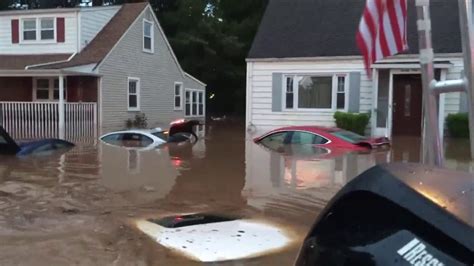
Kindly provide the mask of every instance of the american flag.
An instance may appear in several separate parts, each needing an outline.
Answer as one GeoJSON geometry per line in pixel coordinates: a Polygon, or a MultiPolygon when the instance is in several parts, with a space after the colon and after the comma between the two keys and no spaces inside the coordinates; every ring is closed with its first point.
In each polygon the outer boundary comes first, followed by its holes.
{"type": "Polygon", "coordinates": [[[361,19],[358,32],[356,36],[356,42],[364,57],[364,61],[367,72],[370,76],[371,65],[378,60],[397,54],[404,51],[408,48],[407,41],[407,0],[367,0],[365,9],[361,19]]]}

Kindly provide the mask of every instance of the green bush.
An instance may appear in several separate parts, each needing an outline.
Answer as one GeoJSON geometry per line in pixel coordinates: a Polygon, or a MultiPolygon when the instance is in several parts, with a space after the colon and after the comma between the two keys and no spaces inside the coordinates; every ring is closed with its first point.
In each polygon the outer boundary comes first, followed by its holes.
{"type": "Polygon", "coordinates": [[[127,129],[133,128],[144,129],[142,128],[147,128],[147,118],[145,114],[143,113],[139,113],[135,116],[134,120],[130,119],[126,120],[125,123],[127,125],[125,125],[127,129]]]}
{"type": "Polygon", "coordinates": [[[335,117],[337,127],[343,129],[351,131],[361,135],[365,135],[365,130],[370,120],[370,114],[368,113],[351,113],[339,112],[339,111],[334,114],[334,119],[335,117]]]}
{"type": "Polygon", "coordinates": [[[469,138],[469,121],[468,114],[466,113],[460,113],[456,114],[449,114],[446,119],[446,123],[450,136],[454,138],[469,138]]]}

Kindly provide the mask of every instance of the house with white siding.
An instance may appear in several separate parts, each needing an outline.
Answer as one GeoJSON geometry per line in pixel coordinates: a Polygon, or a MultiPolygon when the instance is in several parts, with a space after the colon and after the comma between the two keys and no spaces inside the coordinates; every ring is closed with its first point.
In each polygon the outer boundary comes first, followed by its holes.
{"type": "Polygon", "coordinates": [[[0,123],[17,138],[61,137],[70,138],[95,137],[99,134],[124,128],[127,119],[133,119],[138,114],[144,114],[150,127],[160,126],[167,127],[171,121],[181,118],[205,119],[205,84],[193,77],[182,69],[149,3],[137,3],[117,6],[4,11],[0,12],[0,123]]]}
{"type": "MultiPolygon", "coordinates": [[[[337,111],[363,113],[370,113],[371,121],[367,130],[367,135],[384,135],[388,136],[405,135],[421,136],[422,102],[422,88],[420,66],[418,56],[418,37],[416,27],[416,18],[415,1],[409,1],[408,12],[408,36],[409,50],[402,54],[377,62],[373,65],[369,76],[365,70],[363,60],[357,47],[355,38],[359,23],[365,4],[365,0],[270,0],[247,58],[247,95],[246,118],[247,132],[255,134],[279,127],[291,125],[310,125],[335,126],[333,115],[337,111]]],[[[438,80],[459,79],[463,68],[461,41],[459,27],[457,1],[431,0],[433,43],[435,55],[435,75],[438,80]]],[[[443,127],[445,118],[448,114],[467,111],[466,96],[459,93],[451,93],[440,96],[440,131],[444,132],[443,127]]]]}

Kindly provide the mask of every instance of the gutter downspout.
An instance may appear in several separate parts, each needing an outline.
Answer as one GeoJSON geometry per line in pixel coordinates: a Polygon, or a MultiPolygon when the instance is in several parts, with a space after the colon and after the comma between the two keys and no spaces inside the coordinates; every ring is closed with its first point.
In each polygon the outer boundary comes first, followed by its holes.
{"type": "Polygon", "coordinates": [[[29,65],[25,67],[25,70],[29,70],[29,68],[33,67],[33,68],[35,67],[51,65],[61,63],[65,63],[70,61],[77,53],[73,53],[68,59],[64,60],[50,62],[38,64],[33,65],[29,65]]]}

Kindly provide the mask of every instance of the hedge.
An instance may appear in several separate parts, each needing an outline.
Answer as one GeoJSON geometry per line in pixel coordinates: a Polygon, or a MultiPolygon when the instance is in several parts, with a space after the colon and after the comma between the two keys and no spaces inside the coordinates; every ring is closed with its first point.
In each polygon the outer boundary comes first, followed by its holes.
{"type": "Polygon", "coordinates": [[[334,114],[334,119],[335,117],[337,127],[343,129],[351,131],[361,135],[365,135],[365,130],[370,120],[370,114],[368,113],[353,113],[339,112],[339,111],[334,114]]]}
{"type": "Polygon", "coordinates": [[[446,119],[446,123],[450,136],[454,138],[469,138],[469,121],[468,114],[466,113],[459,113],[455,114],[449,114],[446,119]]]}

